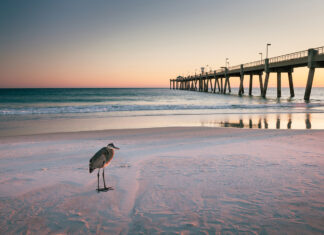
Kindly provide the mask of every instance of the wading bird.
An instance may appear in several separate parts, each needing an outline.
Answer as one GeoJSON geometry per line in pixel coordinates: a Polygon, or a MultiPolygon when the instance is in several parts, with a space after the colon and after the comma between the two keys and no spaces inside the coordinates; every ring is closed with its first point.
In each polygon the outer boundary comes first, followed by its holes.
{"type": "Polygon", "coordinates": [[[92,173],[94,169],[98,168],[98,175],[97,173],[98,181],[98,186],[97,191],[107,191],[112,189],[112,187],[106,187],[104,172],[104,167],[108,166],[112,159],[114,155],[114,150],[119,148],[113,145],[115,144],[111,143],[106,146],[108,147],[104,147],[97,152],[90,160],[89,165],[89,172],[92,173]],[[102,176],[103,178],[104,188],[100,189],[99,186],[99,178],[100,168],[103,168],[102,176]]]}

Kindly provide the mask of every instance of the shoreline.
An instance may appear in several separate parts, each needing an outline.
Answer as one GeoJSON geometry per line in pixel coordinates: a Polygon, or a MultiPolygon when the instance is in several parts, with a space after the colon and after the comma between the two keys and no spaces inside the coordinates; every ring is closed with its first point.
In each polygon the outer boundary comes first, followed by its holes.
{"type": "Polygon", "coordinates": [[[234,127],[246,129],[308,129],[323,130],[324,126],[322,113],[272,113],[270,114],[222,114],[184,115],[154,116],[115,117],[109,116],[105,117],[79,118],[70,118],[30,120],[16,120],[0,121],[0,136],[17,136],[24,135],[68,132],[91,131],[109,130],[130,129],[152,128],[183,127],[201,127],[199,126],[220,128],[225,127],[234,127]]]}
{"type": "Polygon", "coordinates": [[[104,136],[109,135],[126,134],[140,132],[145,132],[149,133],[155,132],[161,130],[164,132],[175,131],[179,130],[180,131],[191,130],[195,129],[199,131],[204,130],[229,130],[246,131],[256,131],[273,133],[274,132],[297,132],[301,133],[318,132],[324,132],[324,130],[320,129],[272,129],[256,128],[252,128],[226,127],[197,126],[168,126],[164,127],[157,127],[135,128],[112,129],[94,130],[75,131],[59,132],[40,133],[16,135],[0,136],[1,143],[2,144],[7,142],[14,141],[23,142],[27,140],[44,141],[52,141],[66,139],[64,140],[79,139],[83,139],[103,137],[104,136]]]}
{"type": "MultiPolygon", "coordinates": [[[[54,89],[49,91],[35,90],[31,91],[21,90],[14,92],[3,92],[0,96],[0,136],[13,136],[29,134],[95,130],[112,129],[148,128],[159,127],[194,126],[227,127],[227,126],[249,128],[274,129],[324,129],[323,117],[324,115],[323,88],[313,90],[314,99],[308,104],[302,99],[298,98],[298,93],[302,98],[304,93],[301,89],[296,89],[296,97],[276,99],[269,98],[265,99],[253,96],[239,97],[231,95],[221,95],[202,92],[191,92],[179,90],[161,89],[131,89],[127,90],[119,89],[76,89],[72,91],[61,89],[54,89]]],[[[276,89],[269,88],[268,95],[276,93],[276,89]]],[[[289,93],[289,89],[282,89],[283,98],[285,90],[289,93]]],[[[237,93],[235,87],[232,92],[237,93]]]]}

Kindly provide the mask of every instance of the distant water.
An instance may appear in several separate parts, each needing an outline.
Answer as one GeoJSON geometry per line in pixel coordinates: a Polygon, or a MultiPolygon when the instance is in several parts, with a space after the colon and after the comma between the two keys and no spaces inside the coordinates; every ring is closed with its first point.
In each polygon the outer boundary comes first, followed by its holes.
{"type": "MultiPolygon", "coordinates": [[[[115,89],[101,89],[0,89],[0,128],[2,135],[44,133],[49,132],[95,130],[117,128],[127,128],[173,126],[195,126],[199,125],[214,126],[246,127],[251,128],[278,128],[278,119],[286,122],[284,126],[293,128],[298,129],[310,128],[315,129],[324,129],[321,123],[324,116],[324,88],[313,88],[310,103],[305,103],[303,99],[304,88],[295,88],[296,98],[289,99],[289,89],[283,87],[281,100],[276,99],[276,89],[268,88],[267,99],[261,99],[258,88],[253,89],[253,97],[232,95],[225,95],[165,89],[135,89],[131,88],[115,89]],[[307,127],[307,122],[312,122],[312,116],[315,122],[307,127]]],[[[237,94],[237,89],[233,88],[231,94],[237,94]]]]}

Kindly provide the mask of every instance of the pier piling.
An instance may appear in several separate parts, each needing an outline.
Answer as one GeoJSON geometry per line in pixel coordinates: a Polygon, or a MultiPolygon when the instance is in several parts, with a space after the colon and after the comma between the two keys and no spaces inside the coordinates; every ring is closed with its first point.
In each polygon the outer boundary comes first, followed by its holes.
{"type": "Polygon", "coordinates": [[[292,72],[288,72],[289,87],[290,89],[290,96],[293,97],[295,96],[294,91],[293,81],[292,76],[292,72]]]}
{"type": "Polygon", "coordinates": [[[253,75],[251,72],[250,76],[249,85],[249,96],[252,96],[252,92],[253,80],[253,75]]]}
{"type": "Polygon", "coordinates": [[[244,79],[244,74],[243,65],[241,65],[240,68],[240,83],[238,95],[239,93],[240,97],[243,93],[244,95],[244,89],[243,85],[244,79]]]}
{"type": "Polygon", "coordinates": [[[281,72],[277,72],[277,98],[280,98],[281,96],[281,72]]]}
{"type": "Polygon", "coordinates": [[[307,83],[305,91],[304,100],[308,101],[310,97],[312,86],[315,70],[315,68],[309,68],[308,79],[307,78],[307,83]]]}
{"type": "Polygon", "coordinates": [[[269,77],[270,73],[268,72],[266,72],[265,81],[263,89],[263,92],[262,97],[265,98],[266,96],[267,89],[268,85],[269,77]]]}
{"type": "Polygon", "coordinates": [[[311,92],[312,86],[315,70],[314,56],[317,55],[317,51],[313,49],[309,49],[308,52],[308,62],[307,66],[309,69],[308,77],[307,82],[306,88],[305,91],[304,100],[307,100],[308,102],[311,92]]]}
{"type": "Polygon", "coordinates": [[[263,92],[263,86],[262,77],[262,73],[259,74],[259,79],[260,93],[262,96],[263,92]]]}

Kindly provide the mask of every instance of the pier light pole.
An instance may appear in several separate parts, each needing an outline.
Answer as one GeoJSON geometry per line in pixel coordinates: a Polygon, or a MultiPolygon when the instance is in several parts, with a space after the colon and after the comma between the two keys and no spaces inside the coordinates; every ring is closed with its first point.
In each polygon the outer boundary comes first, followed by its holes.
{"type": "Polygon", "coordinates": [[[259,53],[261,57],[261,64],[262,62],[262,58],[263,60],[262,55],[263,55],[262,52],[259,53]]]}
{"type": "Polygon", "coordinates": [[[268,47],[272,45],[269,43],[267,43],[266,48],[266,60],[268,57],[268,47]]]}
{"type": "Polygon", "coordinates": [[[225,61],[225,65],[226,69],[229,63],[228,60],[230,59],[228,58],[227,57],[225,61]]]}

